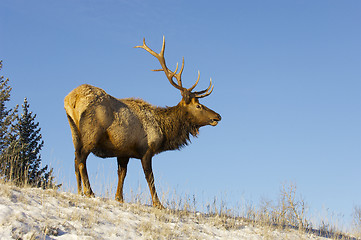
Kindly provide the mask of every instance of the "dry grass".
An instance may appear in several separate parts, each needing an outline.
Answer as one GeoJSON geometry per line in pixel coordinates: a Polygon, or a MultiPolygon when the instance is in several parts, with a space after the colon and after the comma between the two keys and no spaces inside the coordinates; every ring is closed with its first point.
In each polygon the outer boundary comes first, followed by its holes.
{"type": "MultiPolygon", "coordinates": [[[[282,185],[279,195],[279,199],[275,202],[263,199],[258,207],[251,204],[245,204],[238,209],[228,209],[224,201],[215,198],[209,203],[203,205],[197,202],[196,196],[181,196],[175,192],[162,194],[163,202],[167,209],[161,210],[149,206],[150,202],[149,196],[140,190],[136,192],[130,191],[128,203],[122,204],[108,198],[88,198],[74,194],[64,193],[54,190],[41,190],[40,199],[30,199],[21,194],[23,189],[8,183],[6,185],[0,184],[0,194],[14,201],[28,204],[32,201],[40,201],[44,211],[50,211],[51,206],[47,206],[48,202],[58,198],[61,207],[71,209],[71,215],[65,215],[61,211],[57,211],[57,215],[79,224],[78,226],[72,226],[60,223],[65,229],[79,229],[79,235],[83,233],[81,229],[88,229],[104,222],[114,221],[114,216],[106,214],[115,214],[114,209],[126,210],[142,217],[136,227],[142,238],[151,239],[199,239],[208,234],[217,234],[206,232],[210,229],[203,226],[208,225],[229,231],[235,231],[252,226],[257,227],[254,233],[265,239],[274,239],[273,231],[283,232],[294,231],[298,233],[299,239],[307,238],[307,234],[327,237],[333,239],[356,239],[361,237],[361,207],[354,207],[354,221],[355,229],[354,238],[349,237],[332,224],[323,221],[317,226],[312,226],[307,213],[308,208],[305,200],[298,195],[296,184],[282,185]],[[104,208],[111,210],[104,215],[104,208]],[[203,208],[203,212],[198,212],[196,208],[203,208]]],[[[41,234],[56,236],[59,229],[57,225],[45,224],[39,230],[41,234]]],[[[124,225],[126,219],[120,217],[113,224],[120,226],[124,225]]],[[[25,230],[20,228],[14,231],[14,236],[20,236],[25,230]]],[[[30,235],[30,239],[38,239],[39,234],[30,235]]],[[[20,221],[25,216],[20,215],[15,217],[20,221]]]]}
{"type": "MultiPolygon", "coordinates": [[[[151,200],[146,191],[139,189],[136,191],[130,191],[130,204],[126,204],[126,208],[137,214],[144,214],[144,211],[151,216],[148,220],[139,224],[138,229],[146,238],[155,239],[178,239],[182,236],[188,236],[189,239],[197,239],[200,237],[199,232],[206,231],[205,229],[194,229],[193,225],[186,223],[195,222],[201,226],[203,224],[210,224],[220,229],[233,230],[241,229],[250,225],[260,227],[261,231],[256,233],[260,235],[265,239],[272,238],[270,234],[273,230],[288,231],[297,231],[301,239],[308,233],[333,239],[356,239],[361,236],[356,231],[352,234],[345,234],[331,221],[322,221],[317,225],[312,225],[308,211],[308,205],[302,197],[298,195],[296,184],[284,184],[281,188],[277,202],[262,199],[260,205],[256,207],[251,204],[244,205],[241,211],[234,209],[228,209],[224,201],[220,200],[215,197],[212,202],[201,206],[202,212],[196,211],[199,204],[195,195],[189,196],[188,195],[182,196],[174,192],[171,195],[169,191],[162,194],[162,201],[167,209],[161,210],[155,208],[149,207],[151,200]]],[[[361,208],[355,208],[355,229],[361,229],[361,208]]]]}
{"type": "MultiPolygon", "coordinates": [[[[169,229],[168,223],[183,222],[192,221],[201,224],[207,223],[222,229],[231,230],[241,229],[249,225],[261,227],[259,234],[266,238],[270,234],[270,230],[291,231],[297,231],[301,237],[308,233],[333,239],[357,239],[357,235],[346,234],[341,231],[335,224],[322,222],[315,226],[312,225],[308,212],[308,205],[302,197],[297,194],[297,188],[295,184],[284,184],[281,188],[279,198],[276,203],[266,200],[262,200],[260,205],[256,207],[251,204],[242,207],[243,211],[238,211],[234,209],[228,209],[224,201],[214,198],[212,202],[202,208],[207,210],[202,213],[197,211],[198,202],[195,196],[180,196],[175,193],[171,194],[163,194],[163,201],[168,210],[162,211],[156,209],[150,208],[154,215],[154,221],[160,222],[166,224],[160,229],[155,229],[154,225],[151,221],[142,223],[139,227],[141,231],[147,232],[151,237],[162,236],[169,236],[164,239],[177,239],[177,234],[179,226],[169,229]]],[[[141,200],[145,193],[138,193],[135,198],[133,193],[132,198],[136,204],[144,202],[149,203],[149,197],[145,200],[141,200]]],[[[359,208],[357,212],[359,219],[359,225],[361,222],[361,212],[359,208]]],[[[183,231],[194,231],[190,228],[183,228],[183,231]]]]}
{"type": "Polygon", "coordinates": [[[353,216],[353,222],[354,226],[355,236],[361,239],[361,208],[360,206],[356,206],[354,207],[353,216]]]}
{"type": "MultiPolygon", "coordinates": [[[[297,231],[301,236],[305,233],[310,233],[335,239],[361,239],[361,206],[354,206],[353,238],[343,233],[334,221],[324,218],[316,225],[312,225],[308,211],[308,204],[297,192],[297,186],[293,184],[285,184],[281,186],[279,196],[276,202],[265,199],[261,200],[258,206],[246,202],[238,209],[229,209],[222,199],[215,198],[209,203],[199,203],[196,195],[181,195],[174,191],[166,191],[160,194],[162,202],[167,209],[161,210],[150,207],[151,201],[147,190],[137,189],[136,191],[130,190],[127,197],[128,203],[122,205],[112,200],[114,192],[110,190],[116,186],[108,187],[100,186],[106,198],[91,199],[73,194],[64,194],[52,189],[42,190],[41,198],[37,200],[26,198],[22,193],[22,188],[16,186],[10,181],[4,182],[4,179],[0,179],[0,194],[16,202],[21,202],[30,205],[31,201],[40,201],[46,211],[49,198],[57,198],[61,207],[72,208],[72,214],[65,216],[68,220],[79,222],[80,228],[91,228],[103,221],[114,219],[103,214],[104,204],[110,208],[121,208],[139,215],[146,215],[150,217],[142,219],[136,227],[143,237],[149,239],[177,239],[184,238],[195,239],[202,238],[202,233],[207,234],[207,228],[201,227],[206,224],[229,231],[241,229],[247,226],[257,226],[259,230],[258,234],[267,239],[273,230],[284,231],[297,231]],[[197,223],[196,227],[192,223],[197,223]],[[202,209],[200,213],[198,209],[202,209]]],[[[51,225],[43,225],[39,231],[46,235],[57,235],[58,227],[51,225]]],[[[124,220],[120,218],[115,224],[122,225],[124,220]]],[[[18,233],[16,229],[13,236],[20,236],[23,229],[18,233]]],[[[30,235],[30,239],[36,239],[38,235],[30,235]]],[[[24,181],[23,188],[31,187],[24,181]]],[[[20,220],[25,216],[19,215],[15,217],[20,220]]],[[[60,210],[56,213],[60,216],[63,214],[60,210]]],[[[69,229],[75,226],[68,226],[69,229]]]]}

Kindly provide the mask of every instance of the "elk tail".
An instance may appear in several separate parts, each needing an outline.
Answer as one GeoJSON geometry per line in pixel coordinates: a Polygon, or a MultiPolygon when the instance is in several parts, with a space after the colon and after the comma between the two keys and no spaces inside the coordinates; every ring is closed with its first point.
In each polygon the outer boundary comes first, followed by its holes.
{"type": "Polygon", "coordinates": [[[80,136],[81,136],[78,128],[71,116],[67,113],[67,116],[71,130],[73,141],[75,149],[76,149],[81,145],[81,141],[80,136]]]}

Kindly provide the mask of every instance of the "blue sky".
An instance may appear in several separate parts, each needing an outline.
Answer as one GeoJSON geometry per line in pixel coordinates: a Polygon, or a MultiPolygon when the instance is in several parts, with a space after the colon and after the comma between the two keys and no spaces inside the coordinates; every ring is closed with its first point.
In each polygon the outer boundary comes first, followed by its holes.
{"type": "MultiPolygon", "coordinates": [[[[222,196],[231,205],[244,199],[256,202],[263,197],[271,199],[277,198],[281,185],[286,182],[294,182],[312,210],[330,209],[333,213],[341,213],[349,220],[354,205],[361,205],[361,78],[361,1],[355,1],[200,1],[99,1],[93,0],[69,1],[34,1],[0,0],[0,57],[3,61],[2,75],[8,77],[13,88],[11,106],[22,103],[26,96],[41,125],[45,144],[42,156],[45,164],[51,164],[60,181],[75,189],[75,176],[73,168],[73,148],[70,131],[63,107],[63,98],[74,88],[85,82],[100,87],[117,98],[138,97],[158,106],[175,106],[181,98],[179,91],[172,87],[163,74],[149,71],[159,66],[157,60],[142,49],[133,49],[145,37],[149,46],[159,52],[163,34],[166,38],[166,59],[170,69],[185,56],[184,85],[191,86],[197,78],[197,70],[202,74],[198,89],[207,88],[211,76],[214,83],[214,92],[201,102],[223,115],[219,126],[202,128],[199,137],[192,140],[192,144],[181,150],[163,153],[154,157],[153,164],[158,192],[176,189],[179,193],[193,195],[211,202],[214,196],[222,196]]],[[[107,186],[116,191],[116,159],[101,159],[91,156],[88,161],[91,183],[98,195],[107,186]]],[[[131,160],[124,191],[136,190],[140,185],[148,192],[139,160],[131,160]]]]}

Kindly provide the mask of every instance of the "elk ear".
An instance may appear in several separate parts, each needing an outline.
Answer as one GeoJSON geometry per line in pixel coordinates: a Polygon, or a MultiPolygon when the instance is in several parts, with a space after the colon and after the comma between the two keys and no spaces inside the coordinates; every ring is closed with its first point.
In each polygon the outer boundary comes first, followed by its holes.
{"type": "Polygon", "coordinates": [[[179,104],[184,107],[185,107],[190,104],[190,101],[187,102],[183,97],[179,104]]]}
{"type": "Polygon", "coordinates": [[[187,91],[183,91],[181,92],[183,101],[187,104],[190,104],[192,98],[191,93],[192,92],[187,91]]]}

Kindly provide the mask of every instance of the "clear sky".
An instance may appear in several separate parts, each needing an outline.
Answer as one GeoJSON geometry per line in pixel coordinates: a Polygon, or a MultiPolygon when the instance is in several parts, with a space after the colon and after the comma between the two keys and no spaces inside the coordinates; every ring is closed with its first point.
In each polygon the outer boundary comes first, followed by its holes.
{"type": "MultiPolygon", "coordinates": [[[[198,89],[207,88],[211,76],[214,83],[214,92],[200,102],[222,114],[222,120],[218,126],[201,128],[199,137],[192,140],[192,144],[179,151],[166,152],[154,157],[153,164],[158,192],[174,189],[181,194],[195,195],[204,202],[212,202],[214,196],[221,196],[231,205],[244,199],[256,202],[263,197],[275,200],[283,182],[293,182],[313,210],[342,214],[349,220],[354,206],[361,204],[361,0],[340,1],[327,0],[311,1],[194,1],[86,0],[40,1],[0,0],[0,57],[3,61],[2,75],[8,77],[13,88],[11,107],[22,102],[27,97],[32,111],[37,114],[45,143],[42,155],[44,163],[52,165],[59,181],[75,190],[74,152],[70,131],[63,106],[63,99],[71,90],[83,83],[92,84],[119,98],[138,97],[158,106],[175,106],[181,98],[179,91],[170,85],[163,73],[149,71],[159,67],[157,60],[142,49],[134,49],[145,37],[148,45],[156,51],[160,50],[163,34],[166,38],[166,59],[170,69],[185,56],[184,85],[192,86],[200,70],[201,78],[198,89]]],[[[91,183],[97,194],[109,187],[115,192],[117,177],[115,159],[100,159],[90,155],[88,162],[91,183]]],[[[124,189],[129,196],[130,189],[136,191],[139,185],[149,194],[139,160],[131,160],[124,189]]]]}

